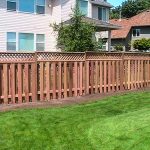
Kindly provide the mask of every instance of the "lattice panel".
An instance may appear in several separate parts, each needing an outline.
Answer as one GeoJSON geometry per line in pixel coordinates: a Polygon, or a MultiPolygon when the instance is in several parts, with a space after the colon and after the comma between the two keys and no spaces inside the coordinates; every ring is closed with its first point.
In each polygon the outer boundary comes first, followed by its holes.
{"type": "Polygon", "coordinates": [[[86,60],[95,60],[108,59],[108,60],[115,59],[113,60],[118,59],[122,59],[122,54],[120,53],[90,53],[92,52],[86,54],[86,60]]]}
{"type": "Polygon", "coordinates": [[[84,53],[57,53],[43,52],[38,52],[37,55],[37,61],[84,61],[85,55],[84,53]]]}
{"type": "Polygon", "coordinates": [[[33,53],[0,53],[0,62],[26,62],[30,61],[28,62],[35,61],[35,57],[34,59],[35,54],[33,53]]]}
{"type": "Polygon", "coordinates": [[[143,60],[150,60],[150,54],[148,53],[124,53],[124,59],[130,59],[134,60],[138,59],[143,60]]]}

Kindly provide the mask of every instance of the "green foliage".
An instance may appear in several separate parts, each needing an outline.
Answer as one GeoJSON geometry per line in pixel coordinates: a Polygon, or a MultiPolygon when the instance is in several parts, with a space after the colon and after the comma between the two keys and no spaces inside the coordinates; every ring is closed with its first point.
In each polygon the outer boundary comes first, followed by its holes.
{"type": "Polygon", "coordinates": [[[144,51],[150,49],[150,39],[143,38],[141,39],[136,40],[133,42],[133,46],[136,50],[137,49],[141,51],[144,51]]]}
{"type": "Polygon", "coordinates": [[[116,51],[123,51],[123,45],[121,44],[116,44],[118,45],[114,45],[116,46],[114,47],[116,51]]]}
{"type": "Polygon", "coordinates": [[[84,16],[80,11],[78,5],[73,11],[73,15],[71,16],[71,20],[70,24],[67,25],[63,24],[63,23],[57,26],[55,25],[54,27],[55,31],[58,31],[57,46],[63,50],[69,52],[80,52],[89,51],[93,51],[96,49],[97,45],[96,39],[92,37],[95,32],[95,28],[94,25],[82,20],[84,16]]]}
{"type": "Polygon", "coordinates": [[[150,91],[146,92],[127,94],[120,96],[109,97],[102,101],[100,100],[96,102],[82,105],[69,106],[62,108],[63,107],[40,109],[32,109],[11,111],[3,113],[0,113],[0,150],[67,150],[149,150],[150,146],[150,140],[149,136],[150,126],[150,91]]]}
{"type": "Polygon", "coordinates": [[[118,19],[119,17],[119,12],[121,11],[123,19],[124,18],[129,18],[133,16],[134,16],[142,11],[146,10],[150,8],[150,0],[128,0],[124,1],[121,5],[122,6],[118,6],[111,10],[111,19],[115,19],[114,18],[118,19]]]}

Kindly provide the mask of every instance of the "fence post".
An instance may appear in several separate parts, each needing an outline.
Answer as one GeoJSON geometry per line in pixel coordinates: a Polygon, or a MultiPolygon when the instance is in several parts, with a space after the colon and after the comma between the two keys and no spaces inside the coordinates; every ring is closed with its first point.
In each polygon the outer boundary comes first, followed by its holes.
{"type": "Polygon", "coordinates": [[[124,54],[123,52],[121,56],[120,69],[120,89],[121,91],[124,90],[123,84],[124,80],[124,54]]]}
{"type": "Polygon", "coordinates": [[[37,101],[37,52],[35,52],[34,57],[35,62],[33,63],[31,69],[32,67],[32,78],[31,76],[32,80],[32,102],[37,101]]]}

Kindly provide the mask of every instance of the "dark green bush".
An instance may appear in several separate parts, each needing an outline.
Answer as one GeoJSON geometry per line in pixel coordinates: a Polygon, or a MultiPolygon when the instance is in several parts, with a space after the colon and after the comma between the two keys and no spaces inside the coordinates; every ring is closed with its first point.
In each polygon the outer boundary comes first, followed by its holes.
{"type": "Polygon", "coordinates": [[[143,38],[141,39],[135,40],[133,43],[134,50],[135,49],[137,49],[141,51],[145,51],[149,49],[150,49],[150,39],[143,38]]]}
{"type": "Polygon", "coordinates": [[[123,45],[121,44],[116,44],[118,45],[114,45],[116,46],[114,47],[116,51],[123,51],[123,45]]]}

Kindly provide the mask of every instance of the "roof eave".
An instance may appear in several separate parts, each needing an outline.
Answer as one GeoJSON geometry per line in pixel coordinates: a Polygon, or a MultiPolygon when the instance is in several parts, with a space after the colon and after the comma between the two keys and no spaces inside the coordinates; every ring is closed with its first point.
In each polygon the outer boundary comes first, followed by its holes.
{"type": "Polygon", "coordinates": [[[91,3],[96,5],[103,6],[110,8],[114,7],[114,6],[107,2],[94,1],[91,1],[91,3]]]}

